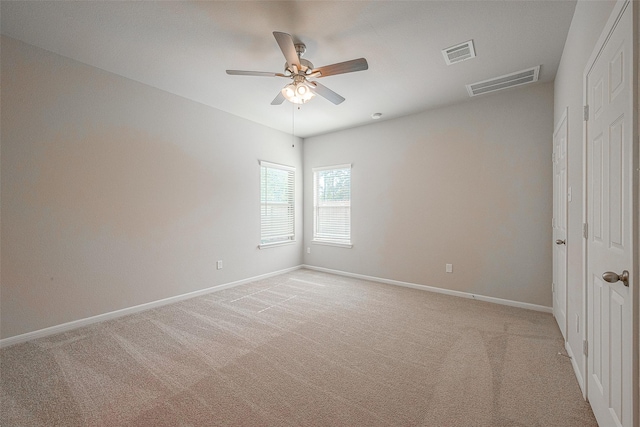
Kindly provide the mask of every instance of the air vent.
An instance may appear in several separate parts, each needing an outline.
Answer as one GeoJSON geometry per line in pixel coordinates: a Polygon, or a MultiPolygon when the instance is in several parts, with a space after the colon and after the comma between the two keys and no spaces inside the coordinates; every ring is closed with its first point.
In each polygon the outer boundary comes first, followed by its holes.
{"type": "Polygon", "coordinates": [[[469,41],[447,48],[442,51],[446,64],[449,65],[467,60],[476,57],[473,40],[469,40],[469,41]]]}
{"type": "Polygon", "coordinates": [[[520,71],[506,75],[472,84],[466,85],[466,87],[470,96],[475,96],[525,84],[536,82],[538,79],[540,65],[532,68],[520,71]]]}

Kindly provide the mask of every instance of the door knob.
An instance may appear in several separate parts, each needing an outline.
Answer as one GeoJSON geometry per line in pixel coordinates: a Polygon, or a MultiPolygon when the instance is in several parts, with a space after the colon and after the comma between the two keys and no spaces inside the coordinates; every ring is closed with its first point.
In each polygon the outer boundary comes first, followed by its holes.
{"type": "Polygon", "coordinates": [[[602,278],[607,282],[611,283],[615,283],[619,281],[623,282],[624,286],[629,286],[629,272],[626,270],[624,270],[621,275],[616,274],[618,273],[608,271],[604,273],[603,272],[602,278]]]}
{"type": "Polygon", "coordinates": [[[557,239],[555,242],[557,245],[561,245],[566,244],[566,240],[557,239]]]}

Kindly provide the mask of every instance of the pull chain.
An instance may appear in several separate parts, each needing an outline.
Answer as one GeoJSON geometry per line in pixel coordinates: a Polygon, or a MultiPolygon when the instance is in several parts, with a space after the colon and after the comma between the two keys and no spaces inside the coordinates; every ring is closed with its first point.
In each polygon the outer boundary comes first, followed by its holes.
{"type": "Polygon", "coordinates": [[[296,104],[292,103],[292,144],[292,148],[296,147],[295,146],[295,110],[296,104]]]}

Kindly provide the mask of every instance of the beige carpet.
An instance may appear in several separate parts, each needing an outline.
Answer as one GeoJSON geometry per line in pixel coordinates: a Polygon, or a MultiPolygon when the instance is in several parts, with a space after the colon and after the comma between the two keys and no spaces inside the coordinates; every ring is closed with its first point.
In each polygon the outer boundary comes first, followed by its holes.
{"type": "Polygon", "coordinates": [[[593,426],[597,425],[588,404],[582,398],[568,358],[557,355],[564,348],[561,336],[552,315],[316,272],[301,270],[96,325],[2,349],[0,353],[1,426],[493,426],[593,426]]]}

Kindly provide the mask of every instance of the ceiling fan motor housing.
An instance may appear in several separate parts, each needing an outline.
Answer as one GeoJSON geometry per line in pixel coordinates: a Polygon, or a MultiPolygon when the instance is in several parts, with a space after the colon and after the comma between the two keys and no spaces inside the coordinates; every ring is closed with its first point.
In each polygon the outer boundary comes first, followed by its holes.
{"type": "MultiPolygon", "coordinates": [[[[299,73],[310,73],[314,68],[313,64],[309,61],[305,59],[301,59],[299,60],[301,68],[298,72],[299,73]]],[[[293,74],[293,71],[288,67],[290,66],[286,63],[285,62],[284,67],[285,73],[288,73],[293,74]]]]}

